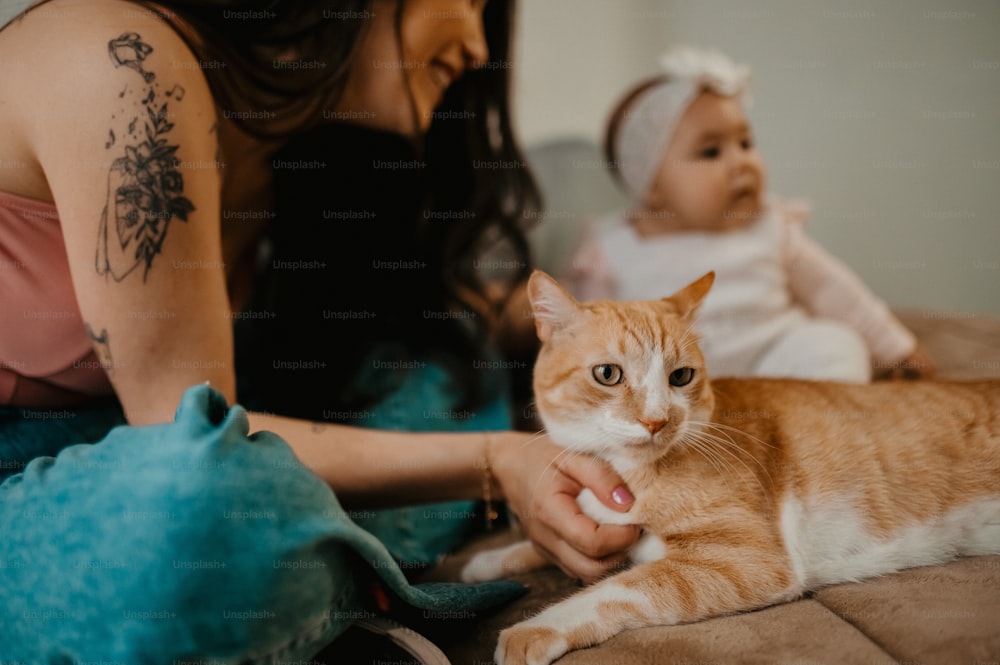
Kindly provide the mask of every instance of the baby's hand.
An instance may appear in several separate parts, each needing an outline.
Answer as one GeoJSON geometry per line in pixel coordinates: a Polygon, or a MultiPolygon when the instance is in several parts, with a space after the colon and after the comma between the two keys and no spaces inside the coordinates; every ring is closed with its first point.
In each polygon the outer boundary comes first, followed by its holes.
{"type": "Polygon", "coordinates": [[[934,377],[936,370],[933,362],[923,347],[918,345],[912,353],[900,361],[893,363],[888,367],[877,368],[874,375],[875,380],[910,380],[929,379],[934,377]]]}

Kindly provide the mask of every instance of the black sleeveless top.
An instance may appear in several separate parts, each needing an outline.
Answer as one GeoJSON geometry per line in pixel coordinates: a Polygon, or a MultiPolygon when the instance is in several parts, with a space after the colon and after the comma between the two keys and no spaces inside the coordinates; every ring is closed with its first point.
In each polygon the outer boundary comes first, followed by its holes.
{"type": "MultiPolygon", "coordinates": [[[[269,252],[249,303],[235,323],[239,401],[249,408],[322,421],[325,414],[364,407],[392,389],[391,373],[383,373],[378,386],[358,379],[376,349],[383,360],[389,357],[403,368],[416,357],[431,357],[454,368],[457,379],[475,383],[475,373],[464,371],[484,348],[469,324],[474,318],[447,314],[442,253],[446,226],[433,210],[426,184],[426,167],[407,138],[399,135],[348,124],[330,124],[311,131],[292,142],[274,157],[275,215],[268,232],[269,252]]],[[[477,385],[465,385],[466,392],[476,396],[477,385]]]]}

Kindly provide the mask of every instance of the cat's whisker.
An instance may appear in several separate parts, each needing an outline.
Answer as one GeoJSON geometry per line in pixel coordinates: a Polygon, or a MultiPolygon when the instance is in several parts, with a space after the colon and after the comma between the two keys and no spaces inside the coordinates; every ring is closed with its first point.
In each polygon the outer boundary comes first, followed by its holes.
{"type": "Polygon", "coordinates": [[[553,474],[557,471],[559,460],[566,455],[568,455],[570,451],[564,449],[559,452],[546,466],[539,475],[535,482],[534,486],[532,489],[531,494],[533,497],[538,490],[544,478],[549,474],[551,469],[553,474]]]}
{"type": "MultiPolygon", "coordinates": [[[[532,493],[536,492],[542,480],[551,469],[558,468],[560,460],[574,452],[568,448],[563,448],[551,459],[537,479],[534,487],[532,493]]],[[[518,450],[522,450],[533,443],[548,436],[546,429],[539,429],[519,445],[518,450]]]]}
{"type": "MultiPolygon", "coordinates": [[[[711,438],[719,444],[743,453],[749,457],[763,469],[767,473],[766,469],[754,455],[736,442],[726,431],[720,430],[717,434],[709,431],[702,430],[701,433],[706,436],[711,438]]],[[[698,423],[702,427],[711,430],[719,429],[712,423],[698,423]]]]}
{"type": "MultiPolygon", "coordinates": [[[[613,450],[614,445],[605,443],[605,444],[598,446],[596,450],[584,452],[580,450],[576,450],[565,448],[562,450],[552,459],[539,476],[532,491],[532,495],[537,490],[542,480],[550,469],[558,469],[561,460],[573,454],[588,454],[592,459],[602,462],[606,461],[608,453],[613,450]]],[[[595,439],[594,443],[598,443],[595,439]]]]}
{"type": "Polygon", "coordinates": [[[678,342],[681,349],[686,351],[693,346],[697,346],[698,342],[698,337],[689,330],[686,330],[678,342]]]}
{"type": "Polygon", "coordinates": [[[773,479],[765,466],[750,453],[737,444],[727,436],[723,437],[701,430],[696,433],[692,433],[703,443],[717,446],[716,450],[720,452],[728,455],[741,464],[756,481],[763,491],[766,491],[758,476],[744,460],[738,455],[732,449],[746,454],[758,465],[767,477],[772,486],[774,485],[773,479]]]}
{"type": "MultiPolygon", "coordinates": [[[[728,445],[748,455],[761,469],[767,477],[773,489],[774,485],[774,481],[765,465],[754,455],[738,444],[726,432],[726,430],[741,434],[746,437],[760,444],[772,449],[777,449],[776,447],[763,441],[758,438],[748,434],[738,428],[716,423],[697,423],[699,426],[719,431],[723,434],[728,445]]],[[[721,439],[719,443],[724,443],[721,439]]]]}
{"type": "Polygon", "coordinates": [[[519,448],[523,448],[546,436],[547,434],[545,430],[538,430],[522,443],[519,448]]]}
{"type": "Polygon", "coordinates": [[[749,469],[735,454],[728,450],[710,435],[702,432],[693,432],[688,435],[688,443],[699,447],[704,450],[709,450],[713,453],[714,457],[735,475],[737,475],[734,467],[730,458],[739,462],[749,469]]]}
{"type": "Polygon", "coordinates": [[[550,470],[556,472],[562,459],[578,452],[568,448],[563,448],[553,457],[543,470],[536,481],[535,486],[532,491],[532,495],[536,491],[542,480],[550,470]]]}
{"type": "Polygon", "coordinates": [[[777,447],[758,438],[737,427],[718,423],[700,422],[697,424],[715,429],[722,429],[732,431],[740,434],[763,446],[777,450],[777,447]]]}
{"type": "Polygon", "coordinates": [[[719,457],[711,447],[705,445],[697,439],[686,434],[679,442],[683,445],[688,445],[706,460],[720,476],[729,488],[729,482],[725,472],[732,476],[732,472],[727,462],[719,457]]]}

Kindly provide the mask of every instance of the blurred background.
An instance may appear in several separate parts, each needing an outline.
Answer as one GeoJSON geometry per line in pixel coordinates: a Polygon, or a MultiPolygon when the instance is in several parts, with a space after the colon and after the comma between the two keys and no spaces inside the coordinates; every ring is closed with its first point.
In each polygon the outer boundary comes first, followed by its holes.
{"type": "Polygon", "coordinates": [[[971,318],[1000,311],[1000,2],[993,0],[926,1],[922,0],[757,0],[520,0],[514,67],[517,122],[544,184],[556,186],[537,232],[548,267],[557,266],[567,251],[565,227],[578,224],[587,211],[620,204],[598,153],[584,151],[579,142],[599,143],[612,101],[635,80],[656,72],[656,56],[668,47],[681,43],[723,51],[754,69],[752,124],[768,169],[771,193],[809,199],[814,207],[808,233],[858,272],[872,289],[893,307],[914,309],[931,317],[971,318]],[[562,145],[556,161],[552,145],[562,145]]]}
{"type": "MultiPolygon", "coordinates": [[[[513,70],[517,126],[548,195],[549,206],[534,233],[543,267],[557,272],[571,248],[576,229],[589,217],[621,204],[623,199],[609,178],[597,148],[612,101],[633,82],[656,71],[656,56],[671,45],[682,43],[721,50],[755,69],[751,121],[769,170],[770,190],[777,195],[808,198],[814,206],[808,233],[851,266],[891,306],[958,318],[1000,313],[1000,2],[993,0],[520,0],[513,70]]],[[[27,4],[29,0],[0,0],[0,22],[27,4]]]]}

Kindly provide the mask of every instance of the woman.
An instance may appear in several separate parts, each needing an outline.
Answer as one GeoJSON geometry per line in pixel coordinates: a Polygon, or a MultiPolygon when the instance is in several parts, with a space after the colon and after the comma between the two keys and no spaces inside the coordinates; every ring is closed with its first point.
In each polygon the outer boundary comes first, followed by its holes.
{"type": "MultiPolygon", "coordinates": [[[[615,509],[627,509],[630,498],[613,471],[582,458],[560,459],[553,445],[520,433],[396,433],[250,412],[248,446],[243,411],[224,406],[237,400],[231,327],[241,282],[237,267],[258,231],[248,221],[271,209],[271,159],[290,135],[321,122],[322,111],[350,98],[359,85],[378,85],[411,120],[422,118],[455,78],[484,58],[480,3],[413,0],[397,11],[395,3],[272,3],[266,7],[217,3],[135,4],[110,0],[78,5],[53,0],[29,11],[0,31],[0,59],[7,67],[0,85],[0,158],[0,180],[5,276],[1,310],[7,318],[0,344],[3,469],[15,474],[1,486],[0,522],[6,605],[6,656],[17,659],[106,657],[158,661],[170,654],[238,658],[309,654],[345,627],[329,606],[354,591],[337,585],[346,557],[334,538],[344,526],[330,487],[348,505],[364,506],[478,498],[485,486],[521,517],[534,541],[569,572],[587,580],[598,576],[636,536],[632,529],[598,526],[578,512],[572,497],[586,485],[615,509]],[[381,44],[384,62],[405,62],[396,49],[444,11],[464,26],[446,45],[376,79],[352,57],[368,44],[381,44]],[[96,446],[72,446],[54,461],[47,457],[69,443],[99,440],[115,421],[115,409],[96,408],[109,399],[120,405],[120,413],[131,426],[170,422],[177,404],[176,425],[118,429],[96,446]],[[460,52],[461,61],[436,57],[460,52]]],[[[432,602],[397,584],[403,600],[432,602]]]]}
{"type": "MultiPolygon", "coordinates": [[[[500,2],[476,8],[445,3],[413,3],[377,10],[371,36],[360,43],[350,84],[334,107],[323,112],[325,123],[291,140],[274,156],[275,221],[268,230],[268,253],[253,298],[236,323],[241,402],[246,406],[287,416],[404,431],[497,431],[511,429],[511,378],[528,378],[536,337],[530,316],[502,316],[513,284],[516,302],[529,269],[522,211],[538,205],[536,191],[512,135],[508,112],[510,5],[500,2]],[[383,91],[402,74],[411,103],[403,105],[383,91]],[[475,119],[496,116],[498,140],[491,140],[489,125],[475,119]],[[416,27],[407,17],[414,11],[426,20],[416,27]],[[393,49],[402,54],[398,61],[384,59],[393,49]],[[380,43],[378,35],[393,36],[396,42],[380,43]],[[405,38],[393,25],[410,26],[405,38]]],[[[468,501],[367,513],[357,521],[380,538],[408,568],[430,563],[465,539],[469,526],[480,523],[475,505],[468,501]]]]}

